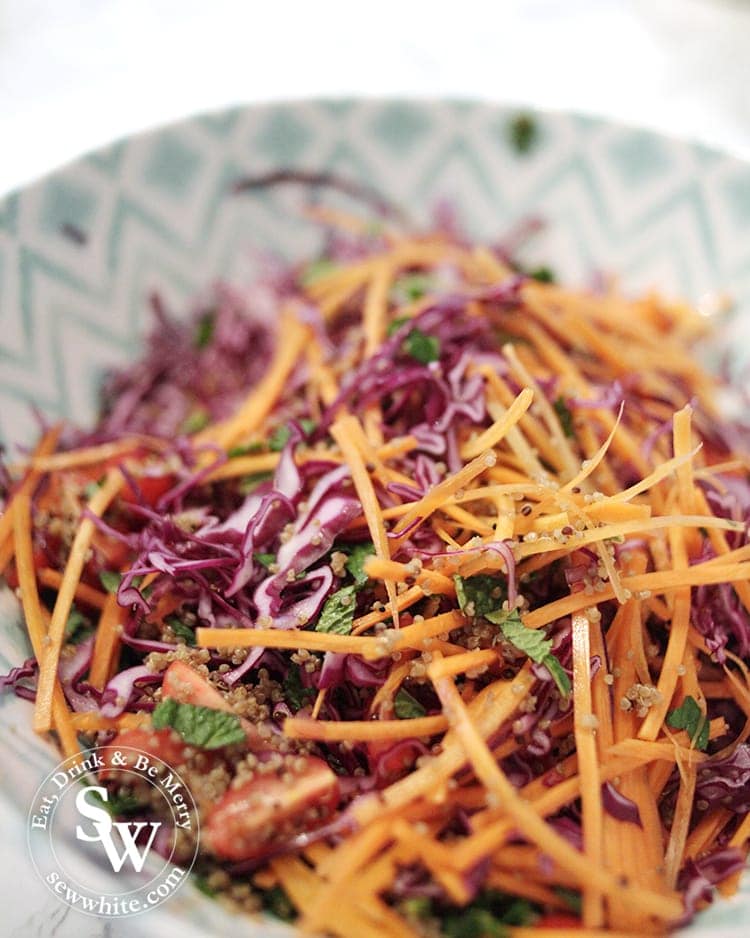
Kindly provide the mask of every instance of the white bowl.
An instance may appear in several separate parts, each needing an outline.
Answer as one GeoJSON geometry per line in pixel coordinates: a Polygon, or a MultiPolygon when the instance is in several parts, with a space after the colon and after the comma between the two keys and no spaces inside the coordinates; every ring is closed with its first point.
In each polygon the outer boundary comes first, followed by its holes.
{"type": "MultiPolygon", "coordinates": [[[[230,194],[233,179],[285,167],[330,169],[373,186],[423,224],[440,198],[452,201],[472,235],[498,238],[520,219],[534,214],[547,220],[547,229],[526,248],[527,260],[550,264],[566,282],[584,282],[595,271],[616,272],[626,289],[656,288],[708,306],[717,291],[730,293],[736,310],[722,322],[721,341],[739,368],[750,338],[750,166],[725,155],[694,144],[572,114],[537,113],[538,138],[528,154],[519,154],[508,141],[513,111],[498,106],[462,101],[355,101],[339,100],[242,108],[203,116],[124,140],[91,154],[0,201],[0,433],[7,443],[31,443],[36,432],[29,405],[51,416],[90,421],[95,413],[96,389],[103,369],[133,357],[148,321],[146,294],[158,288],[174,310],[188,309],[188,299],[217,277],[246,281],[267,251],[297,259],[309,254],[320,238],[315,226],[301,221],[298,209],[308,194],[291,185],[245,195],[230,194]]],[[[3,825],[0,889],[5,934],[51,933],[54,922],[58,936],[105,935],[105,923],[68,915],[33,877],[25,842],[24,819],[34,789],[57,760],[53,748],[33,737],[30,706],[6,694],[0,701],[0,821],[3,825]],[[24,904],[18,904],[18,875],[24,880],[24,904]]],[[[165,906],[140,918],[107,925],[107,936],[179,934],[182,938],[226,931],[254,937],[290,934],[283,926],[226,918],[218,906],[186,886],[165,906]]],[[[691,927],[690,935],[745,935],[750,917],[750,888],[747,876],[738,898],[718,902],[691,927]]],[[[0,668],[7,670],[29,654],[12,595],[0,596],[0,668]]]]}

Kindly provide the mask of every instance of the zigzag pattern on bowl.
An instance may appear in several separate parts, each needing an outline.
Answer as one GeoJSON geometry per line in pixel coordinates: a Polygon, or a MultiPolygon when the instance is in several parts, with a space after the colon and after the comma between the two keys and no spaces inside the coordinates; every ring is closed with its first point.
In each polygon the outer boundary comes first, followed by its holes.
{"type": "MultiPolygon", "coordinates": [[[[707,291],[726,290],[736,299],[736,311],[723,325],[722,341],[739,363],[750,359],[750,166],[702,147],[580,116],[538,114],[539,141],[528,155],[521,157],[507,143],[512,110],[474,102],[321,101],[231,110],[200,117],[117,143],[63,168],[35,184],[0,201],[0,440],[28,444],[37,432],[29,410],[34,405],[51,418],[92,419],[102,369],[133,357],[146,324],[146,296],[157,287],[175,311],[219,275],[242,281],[254,273],[267,251],[291,258],[305,257],[318,243],[319,232],[299,219],[303,195],[291,187],[242,197],[229,195],[230,182],[247,173],[259,174],[279,166],[334,170],[368,183],[406,209],[417,223],[426,221],[439,197],[452,200],[472,233],[494,239],[524,215],[542,215],[549,225],[530,247],[529,261],[551,263],[567,281],[584,283],[594,269],[618,272],[627,289],[657,288],[696,301],[707,291]]],[[[50,750],[30,735],[26,704],[6,698],[0,713],[0,733],[5,763],[0,795],[23,805],[31,771],[37,781],[53,762],[50,750]]],[[[691,936],[739,938],[747,933],[750,886],[746,877],[739,898],[717,904],[688,931],[691,936]]],[[[0,607],[0,666],[6,669],[27,655],[13,613],[0,607]]],[[[185,890],[152,924],[184,915],[210,930],[212,908],[185,890]]]]}

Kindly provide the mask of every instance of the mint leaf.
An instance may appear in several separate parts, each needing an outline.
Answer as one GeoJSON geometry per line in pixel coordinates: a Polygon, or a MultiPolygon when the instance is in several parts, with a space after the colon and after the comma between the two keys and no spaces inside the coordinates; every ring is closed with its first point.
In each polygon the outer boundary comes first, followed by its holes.
{"type": "Polygon", "coordinates": [[[709,741],[709,721],[694,698],[688,694],[679,708],[669,711],[666,720],[667,725],[673,728],[686,730],[694,746],[700,750],[705,750],[709,741]]]}
{"type": "Polygon", "coordinates": [[[546,667],[562,695],[567,696],[571,689],[570,681],[567,674],[558,660],[551,652],[553,643],[551,639],[546,638],[545,633],[540,630],[527,628],[523,623],[517,609],[510,612],[491,613],[485,617],[490,621],[499,625],[504,638],[533,661],[546,667]]]}
{"type": "Polygon", "coordinates": [[[79,644],[84,641],[93,633],[94,629],[88,619],[81,614],[75,606],[73,606],[67,620],[65,628],[65,637],[67,642],[71,644],[79,644]]]}
{"type": "Polygon", "coordinates": [[[320,632],[333,633],[345,635],[351,633],[356,605],[356,595],[357,589],[356,585],[350,585],[342,588],[327,598],[315,627],[315,631],[320,632]]]}
{"type": "Polygon", "coordinates": [[[208,750],[217,749],[246,740],[238,715],[202,706],[179,702],[171,698],[158,703],[152,714],[152,722],[155,729],[171,727],[177,731],[186,743],[208,750]]]}
{"type": "Polygon", "coordinates": [[[268,445],[270,450],[274,452],[281,452],[289,439],[291,434],[290,427],[283,425],[276,428],[269,439],[268,445]]]}
{"type": "Polygon", "coordinates": [[[358,544],[351,548],[348,559],[345,564],[346,569],[353,577],[357,586],[361,587],[365,585],[369,578],[364,570],[364,566],[368,557],[374,555],[375,551],[374,546],[371,541],[366,543],[358,544]]]}
{"type": "Polygon", "coordinates": [[[219,893],[209,885],[207,876],[194,872],[192,874],[192,880],[196,888],[205,895],[213,899],[219,893]]]}
{"type": "Polygon", "coordinates": [[[410,321],[411,317],[405,316],[401,316],[392,320],[388,327],[387,332],[388,337],[392,336],[403,326],[410,321]]]}
{"type": "Polygon", "coordinates": [[[272,553],[254,553],[253,556],[255,560],[265,568],[268,569],[276,562],[276,555],[272,553]]]}
{"type": "Polygon", "coordinates": [[[465,578],[455,575],[454,579],[459,606],[470,618],[487,617],[491,614],[502,610],[503,603],[507,598],[506,582],[502,578],[485,574],[481,574],[465,578]]]}
{"type": "Polygon", "coordinates": [[[122,579],[122,574],[112,571],[103,570],[99,572],[99,580],[106,591],[111,594],[116,594],[122,579]]]}
{"type": "Polygon", "coordinates": [[[465,908],[448,910],[442,918],[442,932],[449,938],[506,938],[510,935],[509,926],[523,926],[531,924],[536,920],[538,914],[534,907],[528,900],[515,898],[495,890],[486,890],[465,908]]]}
{"type": "Polygon", "coordinates": [[[166,619],[166,623],[168,624],[172,631],[178,639],[182,639],[187,646],[194,646],[196,641],[194,629],[184,623],[178,617],[174,616],[166,619]]]}
{"type": "Polygon", "coordinates": [[[420,363],[425,364],[439,360],[440,354],[440,342],[438,338],[427,334],[416,328],[410,331],[403,344],[404,351],[410,356],[420,363]]]}
{"type": "Polygon", "coordinates": [[[197,406],[190,411],[180,426],[179,432],[188,435],[198,432],[206,427],[210,421],[210,415],[207,409],[201,406],[197,406]]]}
{"type": "Polygon", "coordinates": [[[313,261],[306,265],[300,275],[300,283],[304,286],[308,286],[337,269],[337,266],[331,259],[323,257],[313,261]]]}
{"type": "Polygon", "coordinates": [[[574,914],[580,917],[582,913],[582,898],[581,893],[568,887],[555,887],[554,891],[558,896],[569,908],[574,914]]]}
{"type": "Polygon", "coordinates": [[[130,792],[114,792],[108,791],[106,800],[102,797],[97,792],[91,791],[88,797],[96,801],[101,805],[114,817],[131,814],[143,808],[143,803],[130,792]]]}
{"type": "Polygon", "coordinates": [[[305,417],[299,419],[299,423],[305,435],[308,436],[316,429],[317,425],[316,421],[309,418],[303,418],[305,417]]]}
{"type": "Polygon", "coordinates": [[[545,265],[542,265],[528,271],[528,276],[539,282],[546,283],[556,283],[556,277],[554,271],[549,267],[545,265]]]}
{"type": "Polygon", "coordinates": [[[513,149],[519,154],[523,155],[528,153],[537,143],[539,134],[537,124],[533,116],[526,113],[520,113],[509,123],[508,130],[509,141],[513,149]]]}
{"type": "Polygon", "coordinates": [[[273,477],[273,473],[268,471],[261,472],[250,474],[241,478],[239,485],[240,494],[245,495],[249,494],[255,490],[262,482],[269,480],[273,477]]]}
{"type": "Polygon", "coordinates": [[[233,447],[228,450],[227,455],[228,458],[235,458],[240,456],[256,454],[262,452],[264,448],[264,444],[258,441],[233,447]]]}
{"type": "Polygon", "coordinates": [[[297,917],[297,913],[295,908],[284,889],[280,886],[275,886],[268,890],[264,891],[262,900],[264,910],[275,917],[283,921],[288,922],[294,921],[297,917]]]}
{"type": "Polygon", "coordinates": [[[305,687],[302,683],[299,666],[292,662],[283,681],[284,694],[286,702],[291,706],[294,711],[297,711],[304,707],[310,698],[315,695],[315,690],[311,687],[305,687]]]}
{"type": "Polygon", "coordinates": [[[428,293],[432,286],[432,279],[428,274],[420,272],[402,275],[395,281],[391,292],[393,300],[398,303],[404,303],[415,302],[428,293]]]}
{"type": "Polygon", "coordinates": [[[426,711],[423,705],[404,689],[400,688],[394,700],[394,710],[395,714],[398,719],[410,719],[422,717],[426,716],[426,711]]]}
{"type": "Polygon", "coordinates": [[[213,338],[215,323],[215,313],[212,311],[201,316],[198,322],[194,339],[195,348],[201,349],[206,348],[213,338]]]}
{"type": "Polygon", "coordinates": [[[564,435],[569,438],[573,438],[575,434],[573,426],[573,416],[563,397],[561,395],[552,403],[561,425],[564,435]]]}

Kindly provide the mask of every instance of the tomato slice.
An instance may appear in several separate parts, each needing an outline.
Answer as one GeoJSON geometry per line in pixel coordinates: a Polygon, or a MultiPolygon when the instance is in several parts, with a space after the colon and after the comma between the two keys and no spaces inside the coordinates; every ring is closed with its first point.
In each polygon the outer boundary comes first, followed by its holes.
{"type": "MultiPolygon", "coordinates": [[[[177,660],[170,664],[165,673],[162,686],[162,699],[174,699],[180,702],[227,712],[233,712],[230,705],[216,688],[200,674],[183,661],[177,660]]],[[[257,728],[249,721],[241,716],[240,721],[251,748],[262,749],[267,747],[257,728]]]]}
{"type": "Polygon", "coordinates": [[[174,769],[185,763],[187,747],[171,729],[156,729],[136,728],[119,731],[110,744],[111,749],[105,760],[108,767],[100,772],[100,778],[111,778],[115,772],[113,758],[115,749],[122,749],[121,758],[117,760],[122,768],[122,762],[129,767],[134,766],[138,758],[137,753],[128,750],[136,750],[161,760],[174,769]]]}
{"type": "Polygon", "coordinates": [[[292,836],[318,827],[334,813],[339,800],[339,783],[333,772],[322,760],[315,757],[289,757],[289,768],[281,774],[258,774],[240,787],[228,790],[207,816],[203,829],[205,845],[218,857],[236,862],[258,858],[276,843],[280,843],[292,836]]]}
{"type": "Polygon", "coordinates": [[[153,475],[147,474],[134,476],[134,481],[140,491],[140,495],[128,481],[123,486],[120,495],[122,501],[131,504],[139,504],[144,503],[149,507],[154,507],[159,500],[175,485],[175,478],[172,473],[153,475]]]}

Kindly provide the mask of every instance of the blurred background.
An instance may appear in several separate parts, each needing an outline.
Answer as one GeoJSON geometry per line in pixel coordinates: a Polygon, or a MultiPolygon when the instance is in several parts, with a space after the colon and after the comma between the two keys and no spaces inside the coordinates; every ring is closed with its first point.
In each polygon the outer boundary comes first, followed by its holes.
{"type": "Polygon", "coordinates": [[[277,0],[262,3],[252,0],[0,0],[0,192],[6,191],[95,146],[122,135],[194,112],[242,102],[321,95],[366,95],[471,96],[536,106],[580,110],[691,137],[750,157],[750,0],[462,0],[460,4],[406,0],[316,0],[277,0]]]}

